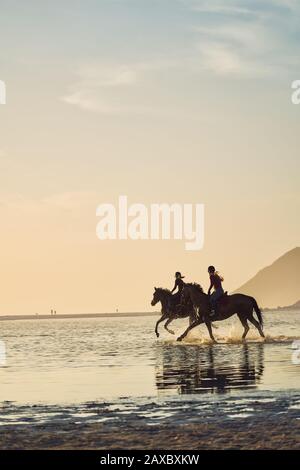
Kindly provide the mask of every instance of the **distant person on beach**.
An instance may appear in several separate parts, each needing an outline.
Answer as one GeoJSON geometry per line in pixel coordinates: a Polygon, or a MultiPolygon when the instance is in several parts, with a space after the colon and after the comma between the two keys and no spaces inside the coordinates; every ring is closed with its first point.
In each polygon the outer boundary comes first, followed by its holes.
{"type": "Polygon", "coordinates": [[[222,288],[223,277],[216,271],[214,266],[210,266],[209,265],[208,270],[210,281],[210,286],[208,292],[209,297],[210,295],[211,312],[211,316],[214,316],[216,311],[217,301],[221,298],[224,293],[223,286],[222,288]],[[214,291],[211,295],[211,289],[214,289],[214,291]]]}
{"type": "Polygon", "coordinates": [[[182,276],[180,272],[176,272],[175,275],[175,283],[173,288],[171,292],[173,295],[173,293],[177,288],[178,290],[173,296],[173,300],[176,299],[176,305],[181,303],[181,297],[184,286],[184,280],[183,282],[184,276],[182,276]]]}

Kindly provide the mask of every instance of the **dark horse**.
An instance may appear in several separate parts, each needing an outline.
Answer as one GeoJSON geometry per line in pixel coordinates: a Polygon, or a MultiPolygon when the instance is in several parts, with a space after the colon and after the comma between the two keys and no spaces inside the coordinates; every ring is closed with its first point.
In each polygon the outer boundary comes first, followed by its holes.
{"type": "Polygon", "coordinates": [[[224,300],[219,302],[216,314],[212,320],[210,317],[210,307],[209,296],[203,292],[203,290],[199,284],[187,283],[189,284],[185,284],[182,296],[187,299],[190,299],[192,303],[199,313],[196,319],[177,340],[182,341],[191,330],[200,324],[205,323],[208,329],[210,337],[214,343],[216,342],[212,332],[212,321],[223,321],[236,313],[244,328],[244,332],[241,338],[244,340],[249,330],[248,319],[257,329],[261,337],[265,337],[262,329],[263,325],[263,321],[262,314],[254,298],[243,294],[226,295],[224,300]],[[255,319],[253,315],[253,310],[255,310],[258,320],[255,319]]]}
{"type": "Polygon", "coordinates": [[[190,325],[196,321],[197,317],[195,309],[191,300],[187,298],[187,300],[184,304],[176,305],[178,301],[178,297],[173,295],[168,289],[158,288],[155,287],[153,298],[150,305],[155,306],[159,302],[161,302],[162,307],[161,311],[162,317],[157,321],[155,329],[156,336],[159,337],[158,329],[158,325],[165,320],[167,320],[163,327],[170,333],[175,334],[172,330],[168,329],[168,325],[176,318],[190,318],[190,325]]]}

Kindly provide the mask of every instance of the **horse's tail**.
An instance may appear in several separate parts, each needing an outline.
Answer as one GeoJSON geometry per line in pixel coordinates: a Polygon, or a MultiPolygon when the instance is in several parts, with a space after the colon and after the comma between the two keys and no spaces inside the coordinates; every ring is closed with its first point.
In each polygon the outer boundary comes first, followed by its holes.
{"type": "Polygon", "coordinates": [[[252,297],[253,303],[253,307],[255,311],[258,318],[258,320],[260,324],[261,327],[263,327],[263,320],[262,313],[255,299],[253,298],[252,297]]]}

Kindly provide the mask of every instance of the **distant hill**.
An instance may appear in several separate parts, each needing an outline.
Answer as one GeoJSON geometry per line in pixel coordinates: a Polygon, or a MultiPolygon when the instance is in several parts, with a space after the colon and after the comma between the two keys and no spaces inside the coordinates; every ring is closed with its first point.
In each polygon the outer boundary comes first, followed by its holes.
{"type": "Polygon", "coordinates": [[[284,305],[291,305],[297,303],[300,298],[300,247],[296,247],[279,258],[271,265],[261,270],[252,278],[238,289],[235,292],[247,294],[255,297],[261,307],[276,307],[284,305]]]}
{"type": "Polygon", "coordinates": [[[292,305],[287,308],[294,309],[300,309],[300,300],[298,301],[292,305]]]}
{"type": "Polygon", "coordinates": [[[264,308],[264,311],[273,310],[271,311],[278,310],[282,310],[287,311],[285,310],[294,311],[300,311],[300,300],[295,303],[291,305],[287,306],[278,306],[277,308],[273,309],[268,308],[264,308]]]}

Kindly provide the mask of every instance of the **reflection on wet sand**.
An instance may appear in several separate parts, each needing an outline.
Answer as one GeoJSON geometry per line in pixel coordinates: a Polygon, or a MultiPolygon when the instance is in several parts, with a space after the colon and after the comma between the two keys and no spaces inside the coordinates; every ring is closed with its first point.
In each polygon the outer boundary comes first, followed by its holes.
{"type": "Polygon", "coordinates": [[[264,368],[264,345],[260,343],[252,344],[230,345],[230,347],[216,346],[201,347],[195,346],[183,346],[178,347],[168,344],[158,344],[156,351],[156,386],[159,391],[166,390],[166,391],[175,390],[180,394],[219,393],[225,393],[233,389],[243,389],[256,388],[263,374],[264,368]]]}

